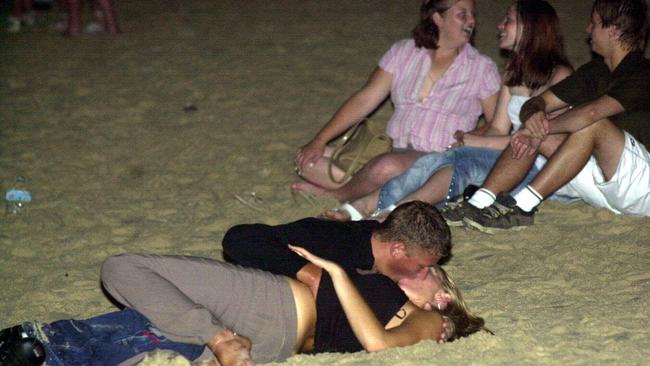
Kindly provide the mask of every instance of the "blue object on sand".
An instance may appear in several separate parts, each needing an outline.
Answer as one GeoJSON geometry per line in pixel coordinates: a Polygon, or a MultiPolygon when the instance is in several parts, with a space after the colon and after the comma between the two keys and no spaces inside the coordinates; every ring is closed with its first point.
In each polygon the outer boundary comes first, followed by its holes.
{"type": "Polygon", "coordinates": [[[30,191],[15,189],[9,189],[6,193],[5,198],[7,201],[14,202],[31,202],[32,198],[31,193],[30,191]]]}

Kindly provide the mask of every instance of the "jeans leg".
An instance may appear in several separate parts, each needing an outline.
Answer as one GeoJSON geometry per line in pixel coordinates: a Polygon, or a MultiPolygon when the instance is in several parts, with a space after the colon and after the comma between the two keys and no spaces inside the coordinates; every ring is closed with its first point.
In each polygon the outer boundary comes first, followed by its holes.
{"type": "Polygon", "coordinates": [[[451,182],[445,202],[439,203],[439,206],[443,205],[461,195],[465,189],[470,185],[481,186],[502,152],[501,150],[475,147],[464,147],[456,148],[456,153],[454,157],[454,170],[451,182]]]}
{"type": "Polygon", "coordinates": [[[128,308],[124,310],[105,314],[84,320],[63,320],[39,326],[29,322],[23,327],[42,342],[45,348],[47,364],[51,366],[80,365],[115,365],[136,355],[157,349],[166,349],[174,351],[191,360],[199,357],[203,351],[204,346],[174,342],[168,339],[149,322],[145,317],[133,310],[128,308]]]}
{"type": "Polygon", "coordinates": [[[427,154],[421,157],[405,172],[389,181],[381,188],[378,201],[378,209],[383,209],[395,204],[424,185],[431,176],[440,169],[447,166],[453,165],[454,157],[456,149],[451,149],[444,152],[427,154]]]}

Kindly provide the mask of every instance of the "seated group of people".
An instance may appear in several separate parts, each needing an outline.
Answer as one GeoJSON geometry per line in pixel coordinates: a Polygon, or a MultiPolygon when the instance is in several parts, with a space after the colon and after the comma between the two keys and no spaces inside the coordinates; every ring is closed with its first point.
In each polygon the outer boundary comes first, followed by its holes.
{"type": "Polygon", "coordinates": [[[292,189],[318,194],[328,194],[343,203],[340,208],[324,213],[328,217],[341,220],[380,217],[399,204],[414,200],[421,200],[439,206],[450,225],[466,225],[489,233],[532,226],[536,207],[546,198],[567,201],[581,199],[595,207],[605,207],[616,213],[650,217],[650,156],[645,146],[650,142],[650,129],[643,126],[650,120],[650,88],[642,87],[650,82],[650,61],[643,56],[647,32],[647,6],[645,1],[603,1],[595,0],[587,28],[594,59],[574,72],[564,52],[558,18],[553,8],[546,1],[515,1],[498,27],[501,50],[508,54],[501,91],[495,66],[489,59],[479,54],[457,33],[473,28],[472,1],[427,1],[423,8],[455,4],[440,16],[432,15],[438,31],[425,33],[438,35],[436,46],[431,54],[424,50],[416,28],[414,39],[398,42],[385,54],[366,85],[349,99],[312,140],[297,152],[296,164],[303,180],[292,185],[292,189]],[[393,139],[394,151],[373,158],[347,182],[334,183],[327,173],[331,151],[325,144],[376,107],[389,93],[396,110],[385,131],[393,139]],[[482,187],[463,202],[457,202],[467,187],[482,187]],[[470,132],[482,108],[486,124],[470,132]],[[437,60],[445,52],[457,55],[451,64],[437,60]]]}
{"type": "Polygon", "coordinates": [[[484,320],[471,312],[451,278],[437,263],[451,256],[451,225],[462,223],[489,232],[532,225],[534,210],[544,198],[568,199],[581,198],[593,205],[626,214],[650,216],[650,157],[644,145],[650,138],[642,123],[650,119],[650,63],[643,55],[648,10],[644,0],[595,0],[588,28],[592,50],[599,56],[574,72],[564,53],[558,18],[553,8],[545,0],[516,0],[498,27],[500,47],[509,53],[502,88],[495,64],[469,45],[475,22],[473,0],[424,0],[413,39],[398,42],[387,52],[365,86],[352,96],[313,140],[298,151],[296,162],[303,180],[292,188],[331,194],[345,203],[340,211],[327,213],[334,218],[378,216],[383,220],[340,221],[311,218],[276,226],[258,224],[238,225],[229,230],[222,241],[226,262],[194,257],[125,254],[107,258],[100,271],[103,288],[124,309],[84,320],[60,320],[48,324],[28,322],[0,331],[0,363],[12,365],[137,364],[149,350],[169,349],[191,360],[224,365],[250,365],[256,362],[281,361],[296,353],[375,351],[414,344],[422,340],[451,341],[485,329],[484,320]],[[395,149],[370,161],[346,183],[334,183],[327,174],[329,148],[326,143],[376,108],[389,94],[396,108],[387,128],[395,149]],[[488,123],[472,131],[481,113],[488,123]],[[473,185],[483,185],[472,193],[466,190],[473,185]],[[465,200],[452,201],[464,192],[465,200]]]}

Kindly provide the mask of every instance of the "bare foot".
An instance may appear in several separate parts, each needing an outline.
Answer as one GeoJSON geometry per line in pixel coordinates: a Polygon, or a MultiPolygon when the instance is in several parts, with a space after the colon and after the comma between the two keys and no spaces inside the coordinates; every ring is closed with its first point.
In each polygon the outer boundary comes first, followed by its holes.
{"type": "Polygon", "coordinates": [[[296,182],[291,185],[291,190],[294,191],[298,191],[310,193],[320,196],[326,193],[327,191],[323,188],[308,182],[304,181],[298,181],[300,182],[296,182]]]}
{"type": "Polygon", "coordinates": [[[219,362],[223,366],[253,366],[254,364],[250,356],[251,342],[248,338],[241,336],[229,330],[225,330],[217,335],[207,346],[213,351],[219,362]]]}
{"type": "Polygon", "coordinates": [[[351,217],[348,211],[335,209],[331,209],[333,210],[327,210],[321,213],[320,216],[331,220],[340,221],[351,221],[351,217]]]}

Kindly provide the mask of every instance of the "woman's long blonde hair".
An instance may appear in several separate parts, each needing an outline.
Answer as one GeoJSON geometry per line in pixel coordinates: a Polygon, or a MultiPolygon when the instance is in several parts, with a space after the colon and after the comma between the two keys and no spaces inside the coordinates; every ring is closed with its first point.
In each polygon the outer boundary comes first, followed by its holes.
{"type": "Polygon", "coordinates": [[[462,337],[466,337],[481,330],[493,334],[490,330],[486,328],[484,319],[471,312],[464,300],[458,287],[446,271],[439,266],[436,265],[431,267],[434,275],[438,276],[441,280],[441,284],[442,290],[446,291],[452,298],[447,305],[445,309],[439,311],[441,315],[448,318],[453,323],[453,332],[447,341],[452,341],[462,337]]]}

